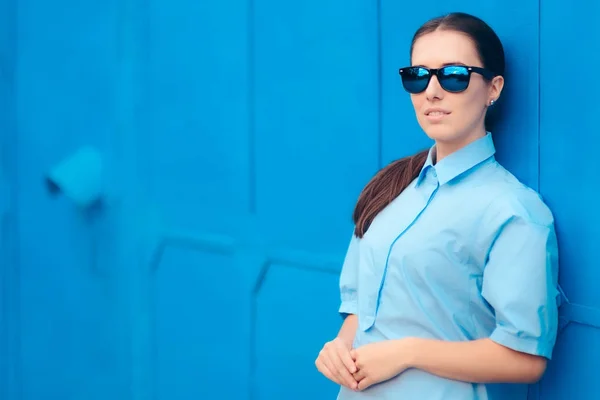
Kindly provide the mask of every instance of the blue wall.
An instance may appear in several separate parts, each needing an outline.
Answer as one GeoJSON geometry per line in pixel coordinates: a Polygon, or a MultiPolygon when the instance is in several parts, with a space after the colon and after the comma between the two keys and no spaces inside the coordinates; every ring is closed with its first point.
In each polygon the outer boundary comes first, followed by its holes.
{"type": "Polygon", "coordinates": [[[499,107],[504,115],[494,132],[501,162],[526,183],[539,190],[555,212],[561,248],[561,284],[566,296],[561,312],[563,328],[545,380],[530,388],[530,399],[594,398],[600,367],[600,275],[594,251],[600,234],[600,215],[595,211],[597,123],[600,84],[587,71],[600,61],[599,53],[591,48],[600,38],[594,22],[600,13],[599,2],[568,6],[557,2],[464,0],[461,10],[451,9],[442,2],[412,3],[383,0],[307,0],[292,3],[272,0],[106,0],[102,2],[21,0],[0,0],[0,400],[182,399],[334,399],[337,388],[318,374],[313,362],[321,346],[339,329],[337,276],[352,228],[350,217],[356,197],[369,178],[387,162],[431,145],[417,125],[409,98],[402,90],[396,70],[407,63],[410,37],[424,20],[447,11],[466,11],[484,17],[500,34],[508,54],[507,86],[499,107]],[[89,145],[102,158],[102,203],[82,208],[71,184],[94,182],[88,165],[77,165],[64,180],[51,179],[63,192],[52,193],[47,178],[70,157],[89,145]]]}

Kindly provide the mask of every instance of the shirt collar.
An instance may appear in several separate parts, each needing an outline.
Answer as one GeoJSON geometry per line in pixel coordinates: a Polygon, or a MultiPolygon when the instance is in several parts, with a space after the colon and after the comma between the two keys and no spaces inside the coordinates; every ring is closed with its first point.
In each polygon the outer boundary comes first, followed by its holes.
{"type": "Polygon", "coordinates": [[[487,132],[485,136],[474,141],[445,157],[433,166],[433,155],[435,151],[435,145],[430,148],[427,158],[418,178],[416,185],[419,186],[423,180],[428,168],[433,168],[437,175],[439,184],[442,185],[448,182],[482,162],[495,154],[495,146],[494,146],[491,133],[487,132]]]}

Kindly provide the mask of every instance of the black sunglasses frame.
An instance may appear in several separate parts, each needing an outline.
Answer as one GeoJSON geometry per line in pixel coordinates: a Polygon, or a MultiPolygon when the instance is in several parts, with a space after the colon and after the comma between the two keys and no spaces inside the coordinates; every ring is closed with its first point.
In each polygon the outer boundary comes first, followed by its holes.
{"type": "Polygon", "coordinates": [[[428,68],[421,66],[412,66],[400,68],[399,72],[404,84],[404,77],[403,72],[415,69],[422,69],[428,71],[427,79],[423,89],[420,91],[411,91],[407,90],[405,85],[404,87],[406,91],[412,94],[416,94],[424,92],[427,88],[433,75],[437,77],[441,87],[446,91],[452,93],[459,93],[464,91],[469,87],[471,75],[474,72],[482,75],[486,80],[491,80],[497,75],[489,70],[481,67],[461,65],[448,65],[441,68],[428,68]],[[451,75],[443,75],[443,71],[448,68],[464,68],[467,72],[467,78],[465,87],[459,90],[450,90],[446,87],[444,87],[444,79],[453,76],[451,75]]]}

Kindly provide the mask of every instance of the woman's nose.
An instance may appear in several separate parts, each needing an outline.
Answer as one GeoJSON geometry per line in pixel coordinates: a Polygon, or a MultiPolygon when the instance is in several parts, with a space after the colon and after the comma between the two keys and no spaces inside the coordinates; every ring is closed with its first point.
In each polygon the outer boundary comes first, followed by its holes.
{"type": "Polygon", "coordinates": [[[426,89],[425,93],[428,100],[432,100],[438,98],[438,99],[443,97],[443,90],[436,75],[433,75],[430,80],[426,89]]]}

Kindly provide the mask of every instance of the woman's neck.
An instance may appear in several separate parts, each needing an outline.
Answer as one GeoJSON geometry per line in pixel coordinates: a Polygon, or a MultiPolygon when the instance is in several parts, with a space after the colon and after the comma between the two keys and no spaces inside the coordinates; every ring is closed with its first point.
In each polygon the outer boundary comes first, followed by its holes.
{"type": "Polygon", "coordinates": [[[433,160],[434,164],[438,163],[444,158],[453,153],[457,151],[471,143],[485,136],[488,133],[484,130],[480,131],[478,129],[477,133],[465,136],[458,140],[448,141],[436,141],[433,156],[433,160]]]}

